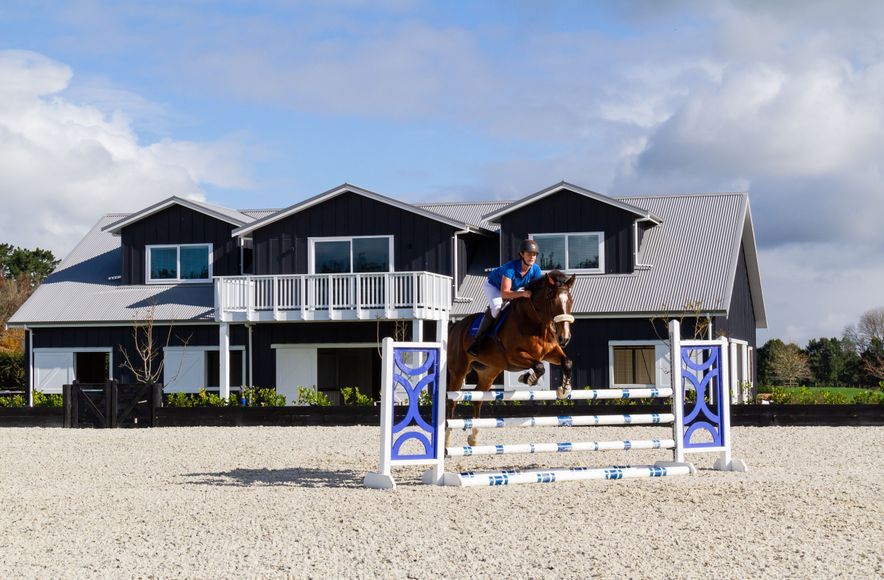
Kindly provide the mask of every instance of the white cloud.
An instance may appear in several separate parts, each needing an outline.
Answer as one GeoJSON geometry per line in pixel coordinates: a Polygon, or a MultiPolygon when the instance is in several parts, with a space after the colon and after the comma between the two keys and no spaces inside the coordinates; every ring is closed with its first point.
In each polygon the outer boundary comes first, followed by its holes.
{"type": "Polygon", "coordinates": [[[25,51],[0,51],[0,205],[0,229],[2,241],[25,247],[47,247],[59,256],[64,256],[103,213],[137,210],[173,194],[204,198],[199,184],[240,187],[248,182],[243,173],[234,143],[201,144],[168,140],[143,146],[123,111],[107,114],[92,105],[71,103],[63,96],[73,74],[70,68],[39,54],[25,51]]]}

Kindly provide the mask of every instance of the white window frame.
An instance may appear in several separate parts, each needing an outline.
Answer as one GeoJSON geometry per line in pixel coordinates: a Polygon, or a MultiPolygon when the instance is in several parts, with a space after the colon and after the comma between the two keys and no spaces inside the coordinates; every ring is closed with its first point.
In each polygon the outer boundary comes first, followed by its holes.
{"type": "Polygon", "coordinates": [[[213,282],[213,245],[210,243],[199,243],[195,244],[168,244],[146,245],[145,250],[146,257],[145,260],[145,280],[146,284],[208,284],[213,282]],[[181,267],[180,252],[181,248],[191,248],[194,247],[204,247],[208,249],[208,278],[204,279],[180,279],[181,267]],[[176,279],[155,279],[151,278],[151,249],[168,249],[171,248],[176,249],[176,279]]]}
{"type": "Polygon", "coordinates": [[[604,256],[605,258],[604,246],[605,236],[603,231],[592,231],[588,232],[541,232],[529,234],[529,238],[533,240],[536,236],[561,236],[565,238],[565,268],[568,272],[581,273],[604,273],[605,269],[604,256]],[[598,238],[599,258],[599,267],[594,269],[584,268],[568,268],[569,259],[568,236],[578,236],[594,235],[598,238]]]}
{"type": "MultiPolygon", "coordinates": [[[[327,237],[308,237],[308,270],[309,274],[316,274],[315,269],[315,244],[318,242],[348,242],[350,246],[349,254],[350,256],[350,274],[354,274],[353,269],[353,256],[352,243],[354,239],[369,239],[388,238],[388,243],[389,259],[388,272],[394,272],[394,235],[367,235],[365,236],[349,236],[327,237]]],[[[372,273],[363,273],[367,275],[372,273]]]]}
{"type": "MultiPolygon", "coordinates": [[[[109,365],[108,367],[109,379],[113,379],[114,362],[113,347],[38,347],[32,349],[31,357],[32,359],[32,365],[30,369],[30,387],[31,391],[36,390],[35,369],[33,362],[37,354],[65,354],[70,353],[72,356],[72,366],[73,376],[76,377],[76,353],[107,353],[109,356],[109,365]]],[[[53,389],[50,393],[56,393],[53,389]]],[[[61,393],[60,389],[57,393],[61,393]]]]}
{"type": "Polygon", "coordinates": [[[668,347],[667,341],[657,340],[613,340],[608,342],[608,352],[609,366],[608,370],[609,382],[609,388],[638,388],[661,387],[672,385],[669,377],[671,365],[666,354],[668,347]],[[654,360],[655,376],[655,384],[638,384],[634,383],[624,384],[619,384],[614,382],[615,377],[614,370],[614,351],[615,347],[653,347],[655,352],[654,360]]]}

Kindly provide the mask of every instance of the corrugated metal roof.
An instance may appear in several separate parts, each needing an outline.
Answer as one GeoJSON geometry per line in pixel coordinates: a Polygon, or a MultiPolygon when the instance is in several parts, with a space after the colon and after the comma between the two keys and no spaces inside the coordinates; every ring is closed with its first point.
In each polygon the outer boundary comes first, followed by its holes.
{"type": "Polygon", "coordinates": [[[209,203],[172,196],[140,211],[125,215],[119,219],[104,226],[111,232],[119,234],[122,228],[168,208],[176,204],[211,216],[218,219],[240,226],[253,222],[255,219],[236,210],[209,203]]]}
{"type": "Polygon", "coordinates": [[[101,229],[125,217],[121,213],[103,216],[99,221],[8,322],[13,325],[46,323],[61,324],[67,323],[130,322],[137,316],[143,317],[146,309],[155,304],[154,318],[158,321],[168,320],[209,321],[214,320],[214,294],[212,285],[155,285],[121,286],[119,280],[121,262],[120,239],[101,229]]]}
{"type": "MultiPolygon", "coordinates": [[[[683,312],[689,303],[701,303],[703,312],[725,312],[729,306],[747,206],[747,193],[735,193],[626,198],[662,218],[663,223],[652,228],[645,234],[641,256],[644,263],[652,265],[648,270],[637,270],[631,274],[579,275],[572,293],[575,299],[574,312],[585,315],[664,313],[683,312]]],[[[468,314],[485,307],[485,299],[481,289],[484,276],[468,276],[458,291],[462,297],[473,298],[472,302],[455,304],[452,314],[456,316],[468,314]]]]}
{"type": "Polygon", "coordinates": [[[483,221],[483,216],[496,211],[508,205],[513,202],[507,201],[486,201],[482,202],[465,202],[461,203],[457,202],[424,204],[416,204],[417,206],[429,211],[442,215],[454,220],[465,223],[479,226],[485,229],[496,232],[500,227],[498,223],[483,221]]]}

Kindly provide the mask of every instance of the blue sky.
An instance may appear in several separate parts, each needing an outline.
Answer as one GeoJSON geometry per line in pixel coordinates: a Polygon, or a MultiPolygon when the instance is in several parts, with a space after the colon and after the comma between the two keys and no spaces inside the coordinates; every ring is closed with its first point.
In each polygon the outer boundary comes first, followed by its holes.
{"type": "Polygon", "coordinates": [[[341,1],[265,2],[20,2],[0,5],[0,196],[7,210],[0,218],[4,241],[66,254],[103,211],[131,211],[175,193],[240,208],[286,206],[346,181],[407,201],[516,199],[563,179],[602,193],[617,195],[749,190],[758,240],[770,330],[761,334],[804,343],[809,337],[838,335],[865,310],[879,306],[884,274],[884,172],[880,152],[884,107],[884,11],[865,2],[501,2],[341,1]]]}

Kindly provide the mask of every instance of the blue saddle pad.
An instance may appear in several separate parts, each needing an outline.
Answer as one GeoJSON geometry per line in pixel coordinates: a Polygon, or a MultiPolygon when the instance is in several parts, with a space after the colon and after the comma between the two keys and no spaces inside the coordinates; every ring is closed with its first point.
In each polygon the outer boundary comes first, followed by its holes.
{"type": "MultiPolygon", "coordinates": [[[[510,309],[505,307],[501,310],[496,323],[493,328],[493,333],[496,334],[499,330],[508,316],[510,309]]],[[[469,330],[469,334],[471,337],[475,337],[483,319],[486,314],[475,318],[469,330]]]]}

